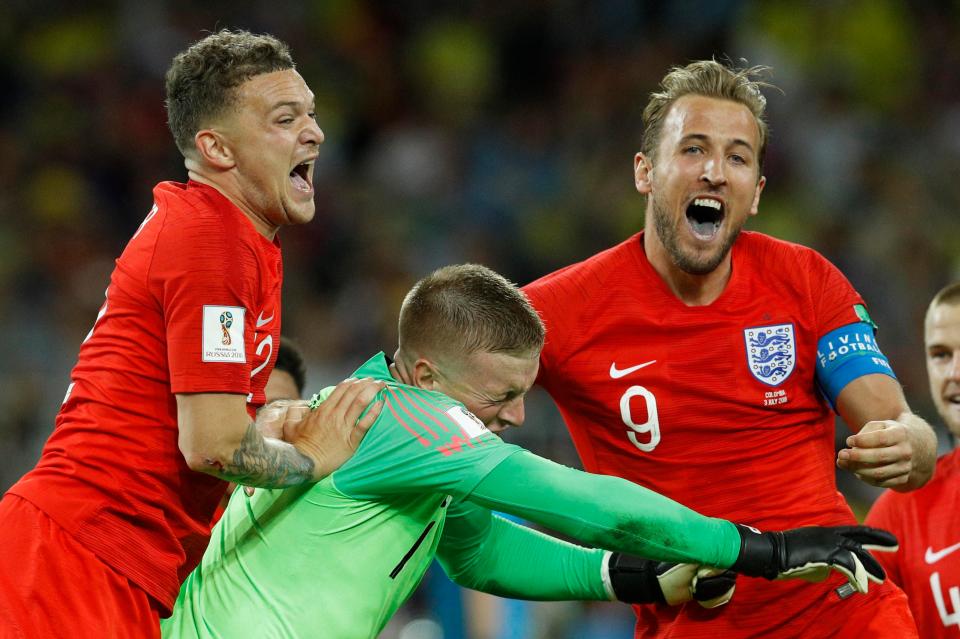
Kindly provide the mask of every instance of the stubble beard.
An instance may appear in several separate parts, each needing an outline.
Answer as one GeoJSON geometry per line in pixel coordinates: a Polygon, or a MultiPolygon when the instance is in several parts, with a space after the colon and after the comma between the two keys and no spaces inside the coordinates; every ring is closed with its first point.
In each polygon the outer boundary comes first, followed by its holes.
{"type": "Polygon", "coordinates": [[[654,226],[661,243],[664,247],[675,265],[684,272],[693,275],[706,275],[717,269],[729,252],[740,233],[742,226],[730,230],[722,242],[719,249],[711,253],[701,254],[686,252],[681,248],[679,240],[679,225],[684,224],[685,220],[682,216],[677,224],[673,224],[666,209],[657,198],[653,197],[653,207],[654,226]]]}

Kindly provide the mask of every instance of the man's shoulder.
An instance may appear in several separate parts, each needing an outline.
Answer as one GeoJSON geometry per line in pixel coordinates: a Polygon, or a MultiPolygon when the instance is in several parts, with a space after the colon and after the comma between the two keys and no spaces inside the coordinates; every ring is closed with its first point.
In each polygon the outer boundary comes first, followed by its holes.
{"type": "Polygon", "coordinates": [[[937,461],[934,476],[927,484],[920,488],[906,492],[900,492],[888,489],[882,493],[875,503],[871,511],[882,512],[885,516],[896,517],[903,516],[912,511],[911,508],[937,507],[942,501],[943,491],[952,491],[957,490],[957,481],[960,477],[960,449],[956,449],[939,457],[937,461]]]}
{"type": "Polygon", "coordinates": [[[463,405],[460,402],[440,392],[421,388],[392,380],[385,380],[388,391],[388,395],[392,394],[397,399],[401,399],[407,401],[413,401],[420,405],[442,410],[446,410],[451,407],[463,405]]]}
{"type": "Polygon", "coordinates": [[[826,260],[818,251],[810,247],[755,231],[743,231],[738,239],[738,247],[749,255],[757,259],[771,261],[790,267],[789,259],[820,260],[826,260]]]}
{"type": "MultiPolygon", "coordinates": [[[[927,485],[934,485],[943,483],[948,484],[955,485],[960,478],[960,447],[940,456],[937,461],[934,476],[927,485]]],[[[925,487],[918,490],[923,490],[925,487]]]]}
{"type": "Polygon", "coordinates": [[[189,261],[189,251],[197,252],[199,257],[220,255],[227,257],[248,254],[271,254],[275,250],[273,243],[259,235],[245,215],[221,193],[212,187],[198,183],[161,182],[153,190],[156,219],[155,232],[158,247],[166,247],[189,261]]]}
{"type": "Polygon", "coordinates": [[[587,288],[600,285],[610,277],[622,272],[621,265],[635,258],[641,246],[641,234],[637,233],[617,244],[599,252],[583,260],[561,268],[537,279],[523,287],[524,292],[535,294],[539,289],[549,288],[556,286],[562,287],[574,285],[578,288],[587,288]]]}
{"type": "Polygon", "coordinates": [[[232,218],[233,206],[226,198],[213,188],[196,182],[181,183],[170,181],[157,183],[153,190],[154,202],[159,212],[170,218],[181,219],[185,222],[216,221],[226,221],[232,218]]]}
{"type": "Polygon", "coordinates": [[[792,282],[794,287],[806,290],[823,282],[825,278],[831,278],[840,272],[826,257],[813,248],[757,232],[743,232],[737,241],[734,256],[735,262],[746,263],[753,278],[759,277],[765,281],[792,282]]]}

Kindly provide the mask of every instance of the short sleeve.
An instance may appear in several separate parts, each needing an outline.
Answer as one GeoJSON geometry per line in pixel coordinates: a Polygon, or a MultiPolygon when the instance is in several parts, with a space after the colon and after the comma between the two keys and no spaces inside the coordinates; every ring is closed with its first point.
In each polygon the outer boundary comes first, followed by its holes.
{"type": "Polygon", "coordinates": [[[150,273],[150,284],[161,306],[166,334],[157,338],[166,338],[171,389],[174,393],[189,392],[207,392],[250,393],[252,364],[256,357],[252,347],[257,319],[255,315],[262,299],[260,265],[256,249],[243,234],[231,229],[228,223],[208,210],[190,220],[178,215],[176,226],[169,224],[158,237],[150,273]]]}
{"type": "Polygon", "coordinates": [[[871,323],[867,314],[863,299],[839,269],[818,253],[812,250],[807,253],[809,264],[807,271],[809,279],[809,289],[814,297],[813,302],[818,329],[817,334],[818,338],[841,326],[864,321],[871,323]]]}
{"type": "Polygon", "coordinates": [[[441,394],[405,386],[389,386],[381,392],[385,404],[380,416],[365,437],[355,455],[333,474],[333,481],[338,490],[351,497],[365,499],[414,492],[435,492],[452,494],[458,500],[463,498],[502,461],[522,449],[503,442],[461,405],[441,394]]]}

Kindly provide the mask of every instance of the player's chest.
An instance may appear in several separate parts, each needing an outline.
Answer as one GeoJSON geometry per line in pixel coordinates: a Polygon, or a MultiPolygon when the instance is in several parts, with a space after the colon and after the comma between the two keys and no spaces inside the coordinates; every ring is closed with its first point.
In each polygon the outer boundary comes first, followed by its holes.
{"type": "MultiPolygon", "coordinates": [[[[956,511],[950,504],[937,505],[938,515],[935,521],[926,521],[932,525],[923,531],[918,529],[913,536],[913,540],[908,539],[900,540],[908,546],[900,551],[904,553],[902,560],[908,574],[908,583],[904,584],[909,596],[920,598],[926,602],[925,607],[945,627],[953,627],[960,632],[960,530],[956,525],[956,511]]],[[[952,506],[957,505],[955,499],[952,506]]]]}
{"type": "Polygon", "coordinates": [[[689,312],[640,313],[613,317],[597,323],[593,332],[585,334],[584,341],[564,365],[585,392],[618,395],[631,386],[639,385],[662,395],[679,395],[734,401],[761,408],[787,404],[792,401],[791,390],[799,385],[805,390],[811,388],[816,359],[816,329],[798,312],[782,311],[759,305],[737,312],[707,314],[694,309],[689,312]]]}

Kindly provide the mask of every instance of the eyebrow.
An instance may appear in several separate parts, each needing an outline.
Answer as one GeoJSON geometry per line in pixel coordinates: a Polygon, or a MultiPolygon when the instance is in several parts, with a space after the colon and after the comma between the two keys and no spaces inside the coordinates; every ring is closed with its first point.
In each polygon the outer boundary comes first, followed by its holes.
{"type": "MultiPolygon", "coordinates": [[[[277,103],[276,103],[270,108],[270,112],[272,112],[285,107],[289,107],[296,110],[302,108],[303,102],[297,101],[282,101],[277,103]]],[[[306,110],[315,110],[315,102],[311,102],[306,110]]]]}
{"type": "MultiPolygon", "coordinates": [[[[709,142],[710,140],[709,136],[699,133],[692,133],[683,136],[680,141],[680,145],[691,141],[709,142]]],[[[731,146],[743,146],[752,152],[754,151],[753,146],[748,141],[738,138],[736,138],[731,141],[731,146]]]]}

